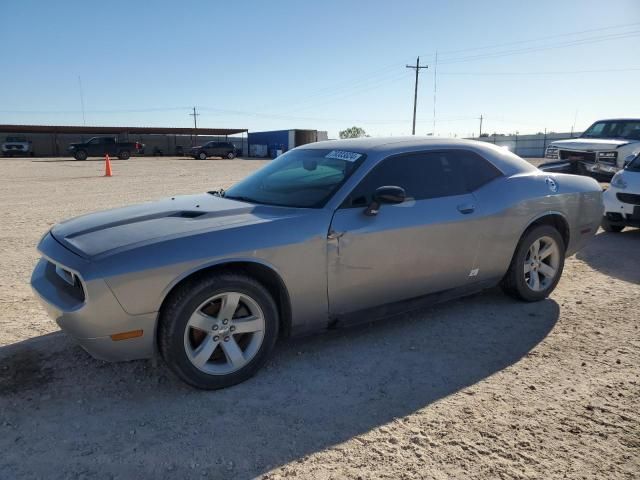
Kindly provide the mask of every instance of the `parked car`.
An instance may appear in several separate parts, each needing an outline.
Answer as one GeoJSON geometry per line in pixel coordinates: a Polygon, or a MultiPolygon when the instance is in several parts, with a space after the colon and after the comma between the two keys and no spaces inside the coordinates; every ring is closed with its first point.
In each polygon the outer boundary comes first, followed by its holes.
{"type": "Polygon", "coordinates": [[[202,146],[196,146],[191,148],[190,155],[194,158],[203,160],[209,157],[218,157],[230,159],[235,158],[237,152],[235,146],[230,142],[223,142],[211,141],[202,146]]]}
{"type": "Polygon", "coordinates": [[[636,227],[640,228],[640,155],[633,160],[622,170],[615,174],[608,189],[603,194],[605,210],[604,217],[602,221],[602,227],[605,231],[612,232],[620,232],[626,227],[636,227]]]}
{"type": "Polygon", "coordinates": [[[26,156],[24,155],[33,156],[34,154],[32,146],[32,142],[25,137],[17,136],[8,136],[2,144],[2,151],[4,156],[12,156],[19,155],[26,156]]]}
{"type": "Polygon", "coordinates": [[[588,175],[593,176],[602,180],[608,180],[640,153],[640,119],[614,119],[612,120],[601,120],[594,123],[579,138],[555,141],[548,145],[544,157],[557,161],[540,166],[541,170],[588,175]]]}
{"type": "Polygon", "coordinates": [[[124,160],[129,159],[132,153],[138,153],[144,150],[144,145],[138,142],[119,142],[117,138],[111,137],[94,137],[83,143],[73,143],[69,145],[68,150],[76,160],[85,160],[89,157],[104,156],[108,154],[111,156],[116,156],[120,159],[124,160]]]}
{"type": "Polygon", "coordinates": [[[507,294],[527,302],[543,300],[554,290],[561,276],[565,258],[584,246],[599,227],[603,210],[601,189],[594,179],[574,175],[546,174],[514,154],[490,144],[475,141],[398,137],[324,141],[292,149],[227,190],[169,198],[155,202],[91,214],[56,224],[37,246],[42,255],[33,273],[31,285],[51,316],[93,356],[106,360],[149,358],[158,350],[174,374],[195,387],[209,389],[227,387],[249,378],[265,363],[278,337],[302,334],[359,321],[368,321],[500,285],[507,294]]]}

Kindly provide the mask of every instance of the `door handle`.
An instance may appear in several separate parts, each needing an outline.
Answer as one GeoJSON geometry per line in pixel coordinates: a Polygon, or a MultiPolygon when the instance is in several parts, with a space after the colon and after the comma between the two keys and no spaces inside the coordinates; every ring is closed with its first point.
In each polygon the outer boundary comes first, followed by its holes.
{"type": "Polygon", "coordinates": [[[457,206],[458,211],[463,214],[469,214],[474,212],[475,210],[475,205],[471,204],[462,204],[457,206]]]}

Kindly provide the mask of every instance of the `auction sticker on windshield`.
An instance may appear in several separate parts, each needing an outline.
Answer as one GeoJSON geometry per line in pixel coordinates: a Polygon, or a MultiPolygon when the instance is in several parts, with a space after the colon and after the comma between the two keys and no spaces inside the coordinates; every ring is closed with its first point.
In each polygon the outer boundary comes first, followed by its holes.
{"type": "Polygon", "coordinates": [[[346,161],[353,162],[359,159],[363,155],[358,153],[346,151],[337,150],[333,150],[326,155],[325,158],[332,159],[337,159],[346,161]]]}

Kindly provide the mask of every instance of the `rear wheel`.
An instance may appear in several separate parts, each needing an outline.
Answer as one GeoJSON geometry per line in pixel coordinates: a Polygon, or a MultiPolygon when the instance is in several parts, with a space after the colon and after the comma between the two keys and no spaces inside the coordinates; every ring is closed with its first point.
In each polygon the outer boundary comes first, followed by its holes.
{"type": "Polygon", "coordinates": [[[500,284],[504,292],[515,298],[530,302],[538,301],[548,297],[555,288],[563,272],[565,247],[562,237],[556,229],[547,225],[542,225],[532,228],[525,233],[518,244],[508,271],[500,284]]]}
{"type": "Polygon", "coordinates": [[[206,152],[202,151],[198,154],[198,158],[201,160],[203,160],[207,159],[207,155],[206,152]]]}
{"type": "Polygon", "coordinates": [[[625,227],[626,226],[620,225],[615,225],[611,224],[611,223],[607,217],[603,217],[602,221],[601,222],[601,226],[606,232],[617,233],[621,232],[625,227]]]}
{"type": "Polygon", "coordinates": [[[75,152],[74,156],[76,160],[82,161],[87,159],[87,152],[83,150],[78,150],[80,151],[75,152]]]}
{"type": "Polygon", "coordinates": [[[233,273],[225,273],[187,282],[171,295],[160,317],[158,343],[161,354],[171,370],[186,383],[201,389],[219,389],[239,383],[251,377],[266,361],[277,339],[278,325],[277,307],[268,292],[260,283],[244,275],[233,273]]]}
{"type": "Polygon", "coordinates": [[[127,150],[125,150],[120,152],[119,151],[118,158],[122,160],[126,160],[130,158],[130,152],[127,150]]]}

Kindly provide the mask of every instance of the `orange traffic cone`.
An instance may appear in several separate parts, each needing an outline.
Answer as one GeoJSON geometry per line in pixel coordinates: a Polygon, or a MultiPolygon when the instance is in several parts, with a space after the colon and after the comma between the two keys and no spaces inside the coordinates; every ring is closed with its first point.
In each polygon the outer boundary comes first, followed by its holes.
{"type": "Polygon", "coordinates": [[[112,176],[112,172],[110,159],[108,154],[106,154],[105,157],[105,177],[110,177],[112,176]]]}

